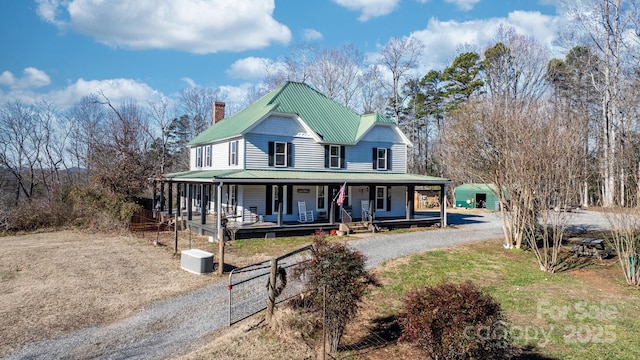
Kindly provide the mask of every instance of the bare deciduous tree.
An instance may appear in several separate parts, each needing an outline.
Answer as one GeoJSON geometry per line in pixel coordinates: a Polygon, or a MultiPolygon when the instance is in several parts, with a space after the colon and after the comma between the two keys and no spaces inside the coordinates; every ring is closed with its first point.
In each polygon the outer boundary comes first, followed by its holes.
{"type": "Polygon", "coordinates": [[[613,245],[616,251],[626,283],[630,285],[640,286],[640,214],[637,209],[631,209],[617,208],[607,214],[613,240],[613,245]]]}
{"type": "Polygon", "coordinates": [[[582,124],[567,116],[557,104],[543,96],[547,87],[544,53],[533,54],[541,50],[535,42],[512,34],[485,52],[488,92],[474,101],[469,101],[448,116],[448,130],[444,135],[448,162],[457,164],[449,170],[458,172],[459,178],[494,184],[496,195],[500,200],[506,246],[520,247],[525,244],[532,249],[542,271],[555,272],[560,266],[558,256],[564,233],[567,213],[563,210],[576,202],[575,184],[579,177],[581,165],[582,143],[578,134],[582,124]]]}
{"type": "Polygon", "coordinates": [[[205,130],[211,125],[213,108],[212,105],[214,102],[219,100],[220,92],[219,88],[196,86],[197,87],[186,88],[181,91],[179,102],[179,110],[184,114],[188,115],[190,121],[189,132],[190,138],[193,138],[205,130]]]}
{"type": "Polygon", "coordinates": [[[380,70],[377,65],[372,65],[365,71],[359,81],[362,109],[363,114],[377,112],[382,113],[384,109],[388,96],[384,88],[384,81],[380,70]]]}
{"type": "Polygon", "coordinates": [[[0,128],[4,129],[0,133],[0,166],[11,174],[15,182],[14,199],[16,204],[23,195],[27,200],[31,199],[36,188],[40,183],[37,172],[42,149],[41,125],[38,113],[34,107],[20,102],[15,102],[6,105],[0,109],[0,128]]]}
{"type": "Polygon", "coordinates": [[[404,78],[408,75],[409,71],[415,69],[424,50],[424,44],[417,39],[412,37],[406,38],[392,38],[380,50],[380,63],[387,68],[391,74],[392,80],[390,88],[391,98],[391,105],[393,109],[393,113],[397,124],[399,123],[400,115],[404,107],[404,100],[401,96],[401,90],[404,78]]]}
{"type": "Polygon", "coordinates": [[[568,9],[567,16],[575,27],[572,33],[579,37],[579,42],[590,47],[593,53],[599,57],[600,65],[591,73],[592,85],[599,96],[600,108],[600,129],[601,135],[600,178],[602,179],[601,200],[603,206],[611,206],[624,203],[626,174],[620,163],[622,136],[621,132],[624,127],[625,116],[623,103],[625,79],[636,75],[632,69],[638,66],[636,56],[638,43],[637,20],[640,13],[635,1],[629,0],[584,0],[565,4],[568,9]]]}
{"type": "Polygon", "coordinates": [[[458,171],[460,177],[495,184],[496,195],[500,199],[506,245],[520,247],[525,244],[532,249],[542,271],[555,272],[559,267],[558,253],[563,240],[567,214],[564,210],[574,202],[574,183],[581,165],[581,142],[574,135],[577,127],[552,109],[553,104],[539,103],[505,117],[503,109],[486,99],[478,102],[469,102],[453,113],[449,120],[450,126],[445,138],[449,161],[456,164],[451,171],[458,171]]]}
{"type": "Polygon", "coordinates": [[[108,106],[111,110],[105,125],[105,131],[102,135],[102,140],[98,146],[97,151],[93,153],[90,159],[94,167],[93,177],[98,184],[115,194],[123,195],[128,199],[140,196],[149,185],[149,179],[153,174],[153,162],[146,158],[148,150],[153,139],[149,136],[148,123],[148,116],[142,108],[132,101],[124,103],[116,108],[103,93],[103,104],[108,106]]]}

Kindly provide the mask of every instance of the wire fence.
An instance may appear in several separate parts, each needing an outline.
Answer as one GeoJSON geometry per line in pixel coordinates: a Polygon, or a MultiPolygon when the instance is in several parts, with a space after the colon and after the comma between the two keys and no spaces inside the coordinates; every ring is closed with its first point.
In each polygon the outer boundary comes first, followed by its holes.
{"type": "MultiPolygon", "coordinates": [[[[267,309],[268,299],[268,288],[272,267],[272,259],[234,269],[230,272],[228,285],[229,297],[228,320],[229,326],[260,312],[267,309]]],[[[304,274],[296,274],[295,268],[310,259],[311,246],[307,246],[276,258],[277,276],[275,287],[277,289],[276,304],[286,301],[302,294],[306,280],[304,274]]]]}

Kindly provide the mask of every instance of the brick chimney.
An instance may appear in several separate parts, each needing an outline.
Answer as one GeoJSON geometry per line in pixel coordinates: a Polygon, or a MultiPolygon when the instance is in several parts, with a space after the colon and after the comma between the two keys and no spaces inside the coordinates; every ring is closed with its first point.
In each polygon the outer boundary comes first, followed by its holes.
{"type": "Polygon", "coordinates": [[[216,101],[213,103],[212,124],[214,124],[224,119],[225,115],[225,102],[216,101]]]}

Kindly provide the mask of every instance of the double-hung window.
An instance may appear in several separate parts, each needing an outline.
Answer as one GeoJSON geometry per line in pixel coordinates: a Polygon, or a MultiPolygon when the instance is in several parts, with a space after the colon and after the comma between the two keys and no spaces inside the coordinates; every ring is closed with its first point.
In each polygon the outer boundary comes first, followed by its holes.
{"type": "Polygon", "coordinates": [[[275,142],[275,148],[274,152],[275,162],[275,166],[279,166],[286,167],[287,165],[287,149],[287,144],[283,142],[275,142]]]}
{"type": "Polygon", "coordinates": [[[237,140],[235,141],[231,141],[229,144],[229,165],[238,165],[238,142],[237,140]]]}
{"type": "Polygon", "coordinates": [[[325,210],[326,208],[326,197],[325,186],[316,186],[316,209],[319,210],[325,210]]]}
{"type": "Polygon", "coordinates": [[[330,168],[340,168],[341,166],[340,159],[341,161],[340,150],[340,146],[334,145],[330,145],[330,168]]]}
{"type": "Polygon", "coordinates": [[[341,145],[325,145],[325,168],[337,169],[341,169],[345,168],[345,146],[341,145]]]}
{"type": "Polygon", "coordinates": [[[387,196],[387,187],[383,186],[376,186],[375,190],[376,192],[376,210],[380,210],[382,211],[386,210],[387,196]]]}
{"type": "Polygon", "coordinates": [[[205,147],[205,166],[207,167],[211,167],[212,165],[212,146],[210,145],[205,147]]]}
{"type": "Polygon", "coordinates": [[[373,148],[373,169],[382,170],[390,170],[391,166],[391,150],[387,148],[373,148]]]}
{"type": "Polygon", "coordinates": [[[293,144],[285,142],[279,142],[268,142],[269,150],[269,166],[282,167],[288,167],[293,166],[292,161],[292,152],[293,144]]]}
{"type": "Polygon", "coordinates": [[[202,167],[202,147],[197,147],[196,150],[196,167],[202,167]]]}

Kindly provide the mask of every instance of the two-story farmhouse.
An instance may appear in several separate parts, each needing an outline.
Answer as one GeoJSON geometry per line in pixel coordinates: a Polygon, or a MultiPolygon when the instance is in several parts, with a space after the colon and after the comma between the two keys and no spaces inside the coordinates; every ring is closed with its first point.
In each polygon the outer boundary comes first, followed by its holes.
{"type": "MultiPolygon", "coordinates": [[[[215,102],[212,125],[189,143],[191,158],[189,171],[167,174],[163,180],[171,186],[177,184],[178,193],[176,199],[190,221],[218,238],[225,218],[244,229],[269,229],[275,231],[293,227],[312,229],[337,227],[337,223],[363,220],[370,225],[404,221],[417,223],[426,219],[416,217],[413,204],[415,186],[434,185],[443,195],[450,180],[407,173],[407,157],[412,145],[392,120],[378,114],[361,115],[328,98],[305,83],[287,82],[248,107],[228,118],[224,118],[224,103],[215,102]]],[[[446,208],[442,203],[436,220],[446,227],[446,208]]],[[[171,193],[169,199],[169,212],[171,208],[171,193]]]]}

